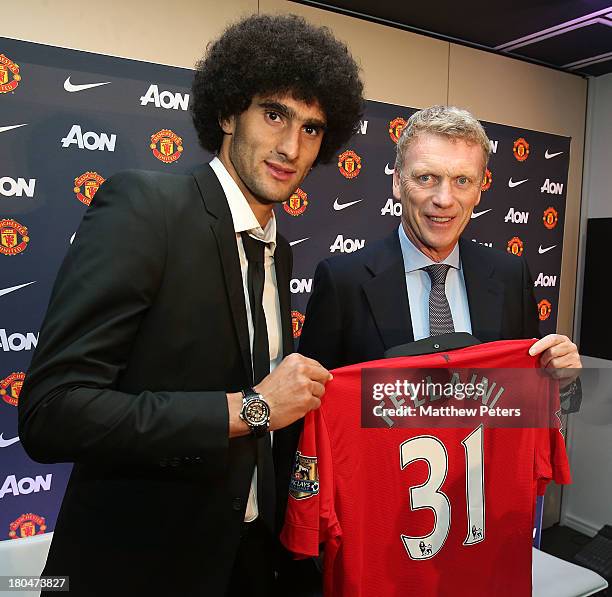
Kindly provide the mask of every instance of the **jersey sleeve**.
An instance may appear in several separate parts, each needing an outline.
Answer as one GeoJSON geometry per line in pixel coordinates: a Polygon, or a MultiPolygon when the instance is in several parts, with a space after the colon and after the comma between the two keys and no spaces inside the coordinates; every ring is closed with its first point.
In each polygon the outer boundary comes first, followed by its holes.
{"type": "Polygon", "coordinates": [[[537,430],[534,476],[537,486],[537,495],[544,495],[547,486],[550,481],[560,484],[568,484],[572,483],[562,426],[559,399],[558,384],[551,380],[549,396],[552,419],[549,427],[537,430]]]}
{"type": "Polygon", "coordinates": [[[304,420],[304,426],[295,457],[291,476],[285,522],[280,538],[284,546],[299,558],[319,556],[319,544],[331,542],[338,546],[340,539],[341,531],[334,506],[333,466],[331,444],[326,424],[320,409],[308,413],[304,420]]]}

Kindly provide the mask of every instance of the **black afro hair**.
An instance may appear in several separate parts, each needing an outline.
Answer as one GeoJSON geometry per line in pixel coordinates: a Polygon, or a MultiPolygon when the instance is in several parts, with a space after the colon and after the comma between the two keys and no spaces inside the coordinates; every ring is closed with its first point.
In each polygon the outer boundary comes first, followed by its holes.
{"type": "Polygon", "coordinates": [[[218,152],[224,135],[218,120],[240,114],[250,107],[253,96],[269,93],[289,94],[296,99],[307,102],[318,101],[327,119],[327,125],[319,154],[315,162],[329,162],[340,147],[354,134],[363,112],[363,84],[359,76],[359,68],[345,45],[334,37],[328,28],[315,26],[294,15],[252,15],[228,27],[220,38],[209,45],[203,59],[197,63],[192,90],[192,117],[202,147],[210,151],[218,152]]]}

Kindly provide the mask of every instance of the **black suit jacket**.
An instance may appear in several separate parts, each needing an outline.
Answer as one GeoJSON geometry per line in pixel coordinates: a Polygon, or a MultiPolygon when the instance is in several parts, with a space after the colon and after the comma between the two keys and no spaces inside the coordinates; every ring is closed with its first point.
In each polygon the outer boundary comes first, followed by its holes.
{"type": "MultiPolygon", "coordinates": [[[[403,259],[397,229],[391,235],[355,253],[328,258],[319,264],[315,273],[313,293],[308,304],[298,352],[316,359],[329,369],[351,364],[383,358],[385,350],[414,340],[405,277],[403,259]]],[[[467,293],[473,335],[483,343],[498,340],[536,337],[539,335],[537,312],[533,291],[533,283],[525,261],[513,255],[460,239],[460,252],[467,293]]]]}
{"type": "MultiPolygon", "coordinates": [[[[119,172],[104,183],[86,214],[57,277],[39,341],[19,401],[19,435],[28,454],[37,462],[75,462],[56,527],[44,574],[70,575],[71,595],[224,595],[239,539],[258,448],[252,436],[228,440],[227,394],[251,385],[251,359],[243,288],[233,223],[225,195],[212,169],[207,164],[191,175],[173,175],[136,171],[119,172]]],[[[289,244],[278,236],[275,260],[282,320],[284,355],[293,351],[290,317],[289,279],[292,265],[289,244]]],[[[275,433],[275,450],[279,455],[278,483],[281,504],[286,497],[292,453],[283,454],[283,431],[275,433]]],[[[260,504],[260,513],[273,508],[271,503],[260,504]]]]}

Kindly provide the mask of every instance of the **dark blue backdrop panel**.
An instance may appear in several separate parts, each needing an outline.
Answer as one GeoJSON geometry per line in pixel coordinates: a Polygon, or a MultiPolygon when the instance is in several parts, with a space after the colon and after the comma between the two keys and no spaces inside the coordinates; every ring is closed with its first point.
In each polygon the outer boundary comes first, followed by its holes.
{"type": "MultiPolygon", "coordinates": [[[[17,438],[17,404],[21,381],[30,361],[56,273],[97,185],[119,170],[134,168],[184,173],[212,157],[199,147],[187,108],[193,71],[7,39],[0,39],[0,540],[52,530],[70,471],[70,464],[42,465],[29,460],[17,438]],[[156,132],[160,139],[150,148],[156,132]]],[[[391,181],[395,155],[395,136],[415,109],[369,101],[359,131],[331,164],[316,167],[290,201],[277,208],[280,232],[293,244],[294,269],[292,282],[295,337],[299,334],[316,264],[328,255],[354,251],[398,228],[402,206],[392,198],[391,181]]],[[[533,273],[540,309],[542,334],[554,331],[556,326],[570,138],[483,122],[495,149],[489,165],[490,182],[464,235],[471,240],[525,255],[533,273]]],[[[117,230],[117,234],[129,234],[130,230],[117,230]]]]}

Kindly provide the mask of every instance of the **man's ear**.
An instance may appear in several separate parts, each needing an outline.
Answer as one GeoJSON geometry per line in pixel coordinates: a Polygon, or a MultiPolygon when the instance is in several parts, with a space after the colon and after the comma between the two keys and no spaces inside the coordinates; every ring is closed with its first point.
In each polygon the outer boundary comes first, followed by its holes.
{"type": "Polygon", "coordinates": [[[219,125],[223,131],[224,134],[228,135],[232,135],[234,132],[236,119],[234,115],[223,118],[219,116],[219,125]]]}

